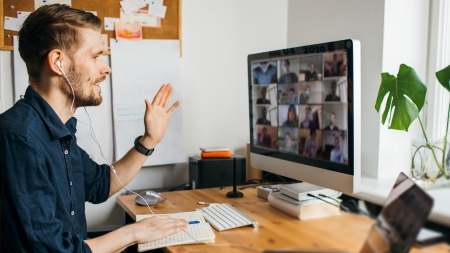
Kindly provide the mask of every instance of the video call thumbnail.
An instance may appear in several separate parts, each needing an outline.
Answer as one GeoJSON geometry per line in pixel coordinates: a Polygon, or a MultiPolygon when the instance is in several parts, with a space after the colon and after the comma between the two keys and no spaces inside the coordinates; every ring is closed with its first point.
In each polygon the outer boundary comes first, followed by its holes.
{"type": "Polygon", "coordinates": [[[346,164],[348,159],[347,116],[347,103],[346,52],[337,52],[284,58],[273,60],[255,62],[251,63],[253,86],[252,103],[254,134],[253,139],[256,146],[292,154],[346,164]]]}

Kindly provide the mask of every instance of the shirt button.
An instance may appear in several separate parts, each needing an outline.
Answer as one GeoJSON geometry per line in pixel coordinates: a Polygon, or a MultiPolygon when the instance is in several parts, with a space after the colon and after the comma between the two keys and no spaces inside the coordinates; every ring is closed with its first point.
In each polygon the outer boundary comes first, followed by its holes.
{"type": "Polygon", "coordinates": [[[72,181],[71,182],[70,180],[69,185],[72,186],[72,181]]]}
{"type": "Polygon", "coordinates": [[[64,153],[65,154],[67,155],[69,153],[68,150],[65,150],[64,153]]]}
{"type": "Polygon", "coordinates": [[[71,211],[71,215],[73,216],[74,215],[74,211],[71,211]]]}

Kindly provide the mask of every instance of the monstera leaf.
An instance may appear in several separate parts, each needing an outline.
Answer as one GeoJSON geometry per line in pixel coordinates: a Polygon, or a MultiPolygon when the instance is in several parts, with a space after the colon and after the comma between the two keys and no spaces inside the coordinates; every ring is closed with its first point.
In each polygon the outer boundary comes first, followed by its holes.
{"type": "Polygon", "coordinates": [[[417,75],[414,69],[402,63],[396,77],[388,73],[382,73],[382,80],[376,102],[375,109],[379,112],[382,103],[385,97],[387,96],[386,103],[382,117],[382,124],[386,123],[386,119],[389,114],[388,128],[407,131],[410,125],[417,117],[424,104],[427,88],[417,75]]]}
{"type": "Polygon", "coordinates": [[[450,91],[450,65],[445,68],[437,72],[436,71],[436,76],[438,80],[444,88],[450,91]]]}

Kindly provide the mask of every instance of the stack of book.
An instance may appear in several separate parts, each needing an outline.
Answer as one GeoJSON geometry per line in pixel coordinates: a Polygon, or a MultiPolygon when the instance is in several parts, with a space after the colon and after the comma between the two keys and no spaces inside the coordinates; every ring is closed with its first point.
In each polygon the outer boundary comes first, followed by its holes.
{"type": "Polygon", "coordinates": [[[230,148],[220,147],[214,147],[210,148],[200,148],[201,152],[201,157],[204,158],[231,158],[232,155],[229,149],[230,148]]]}
{"type": "Polygon", "coordinates": [[[340,200],[336,198],[341,194],[339,192],[329,189],[302,182],[304,183],[281,185],[278,192],[271,192],[268,197],[268,201],[271,206],[284,212],[289,215],[302,220],[321,218],[340,215],[340,200]],[[327,196],[332,198],[324,198],[325,201],[309,196],[308,193],[321,198],[319,194],[327,196]],[[332,202],[334,204],[327,203],[324,201],[332,202]]]}

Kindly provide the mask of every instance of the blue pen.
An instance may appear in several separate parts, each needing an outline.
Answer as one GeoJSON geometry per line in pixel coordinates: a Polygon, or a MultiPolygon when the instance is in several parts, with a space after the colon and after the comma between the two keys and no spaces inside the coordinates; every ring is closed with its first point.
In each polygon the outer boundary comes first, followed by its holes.
{"type": "Polygon", "coordinates": [[[189,221],[188,225],[189,224],[197,224],[201,222],[197,220],[192,220],[194,221],[189,221]]]}

